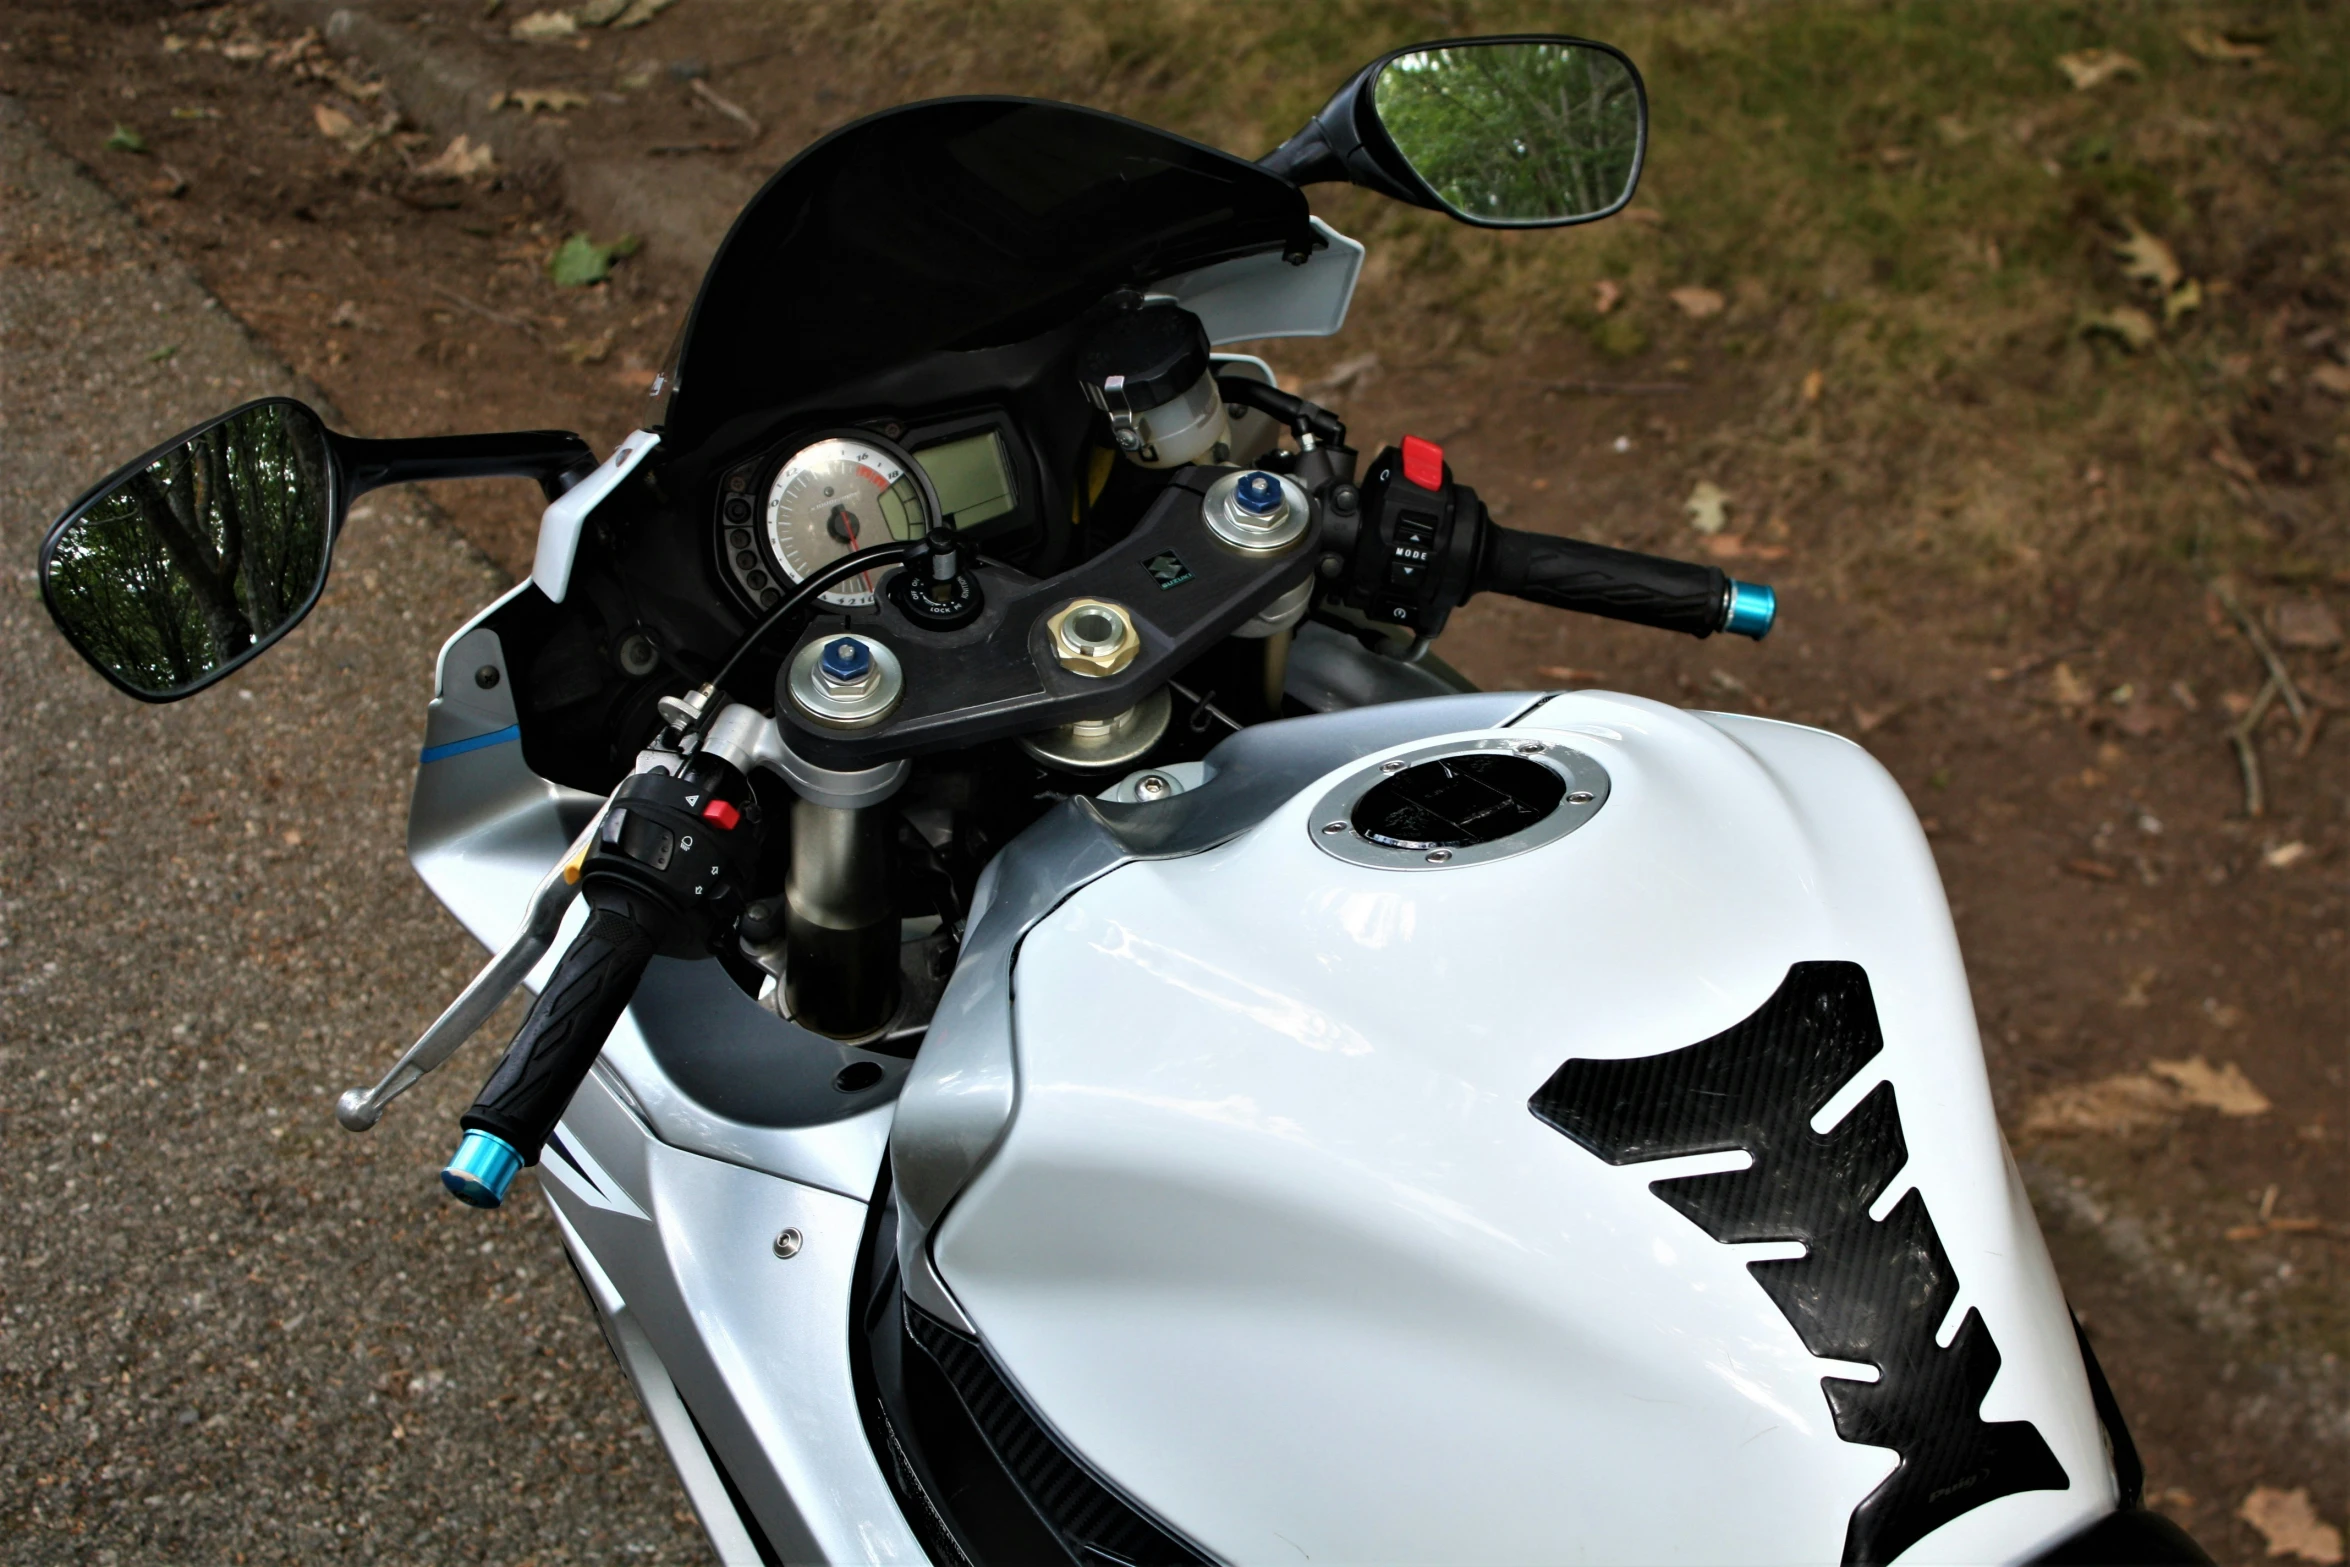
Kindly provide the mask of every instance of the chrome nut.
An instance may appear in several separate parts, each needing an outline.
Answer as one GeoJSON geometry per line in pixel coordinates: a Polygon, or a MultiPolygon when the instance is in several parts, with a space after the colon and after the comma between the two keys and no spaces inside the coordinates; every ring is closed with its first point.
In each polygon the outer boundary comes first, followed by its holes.
{"type": "Polygon", "coordinates": [[[1088,598],[1075,600],[1048,619],[1046,628],[1055,658],[1066,671],[1092,679],[1117,675],[1131,665],[1141,650],[1140,635],[1128,610],[1112,601],[1088,598]]]}

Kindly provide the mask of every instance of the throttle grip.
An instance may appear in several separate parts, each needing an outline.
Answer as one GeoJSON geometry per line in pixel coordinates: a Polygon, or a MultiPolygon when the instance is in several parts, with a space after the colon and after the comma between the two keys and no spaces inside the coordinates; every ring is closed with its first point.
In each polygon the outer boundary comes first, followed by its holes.
{"type": "Polygon", "coordinates": [[[461,1201],[481,1208],[499,1207],[518,1169],[536,1163],[544,1144],[580,1086],[663,941],[664,911],[640,895],[616,886],[592,886],[586,890],[592,912],[471,1107],[459,1120],[466,1136],[441,1177],[445,1188],[461,1201]]]}
{"type": "Polygon", "coordinates": [[[1471,583],[1472,591],[1496,591],[1545,605],[1703,637],[1722,630],[1760,640],[1775,619],[1775,596],[1769,588],[1732,579],[1718,567],[1674,560],[1585,542],[1511,529],[1489,522],[1471,583]]]}

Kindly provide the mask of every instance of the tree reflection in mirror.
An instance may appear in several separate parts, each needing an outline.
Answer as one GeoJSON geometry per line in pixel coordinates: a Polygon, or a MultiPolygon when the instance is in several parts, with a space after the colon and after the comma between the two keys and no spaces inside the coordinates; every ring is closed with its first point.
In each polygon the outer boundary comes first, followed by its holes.
{"type": "Polygon", "coordinates": [[[69,517],[52,538],[43,567],[50,609],[81,653],[126,688],[151,700],[188,694],[283,634],[309,607],[322,583],[332,541],[331,476],[323,429],[308,409],[288,400],[251,405],[172,444],[69,517]]]}
{"type": "Polygon", "coordinates": [[[1402,54],[1384,66],[1374,85],[1373,107],[1396,148],[1439,198],[1466,220],[1488,224],[1553,224],[1601,215],[1628,198],[1640,158],[1643,112],[1638,84],[1624,60],[1604,49],[1562,41],[1451,44],[1402,54]]]}

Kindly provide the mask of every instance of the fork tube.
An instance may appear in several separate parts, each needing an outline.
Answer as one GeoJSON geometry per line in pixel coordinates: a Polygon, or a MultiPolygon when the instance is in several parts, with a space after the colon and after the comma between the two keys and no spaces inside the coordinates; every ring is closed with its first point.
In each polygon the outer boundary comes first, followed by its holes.
{"type": "Polygon", "coordinates": [[[841,807],[800,799],[792,807],[791,857],[786,886],[785,1001],[791,1018],[805,1028],[835,1038],[854,1041],[882,1032],[894,1015],[899,997],[899,925],[889,891],[894,812],[886,805],[841,807]]]}

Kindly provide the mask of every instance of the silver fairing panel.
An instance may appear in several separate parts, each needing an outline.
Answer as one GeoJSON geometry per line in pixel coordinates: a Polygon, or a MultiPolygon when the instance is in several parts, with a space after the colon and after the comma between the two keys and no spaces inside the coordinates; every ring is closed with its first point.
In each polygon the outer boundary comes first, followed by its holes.
{"type": "MultiPolygon", "coordinates": [[[[550,1144],[538,1173],[605,1330],[724,1561],[759,1562],[754,1528],[788,1561],[925,1562],[862,1435],[847,1361],[849,1284],[904,1062],[848,1050],[779,1021],[745,996],[714,964],[657,960],[550,1144]],[[850,1058],[881,1063],[884,1081],[854,1096],[835,1092],[831,1079],[850,1058]],[[776,1238],[786,1229],[799,1232],[793,1256],[777,1256],[776,1238]],[[718,1475],[721,1467],[752,1516],[745,1521],[718,1475]]],[[[412,804],[408,852],[421,878],[475,936],[493,949],[510,939],[530,892],[599,802],[536,777],[523,763],[503,648],[487,621],[495,604],[445,645],[412,804]]],[[[525,983],[542,984],[585,917],[576,903],[552,952],[525,983]]],[[[482,1039],[454,1070],[486,1073],[500,1040],[482,1039]]]]}

